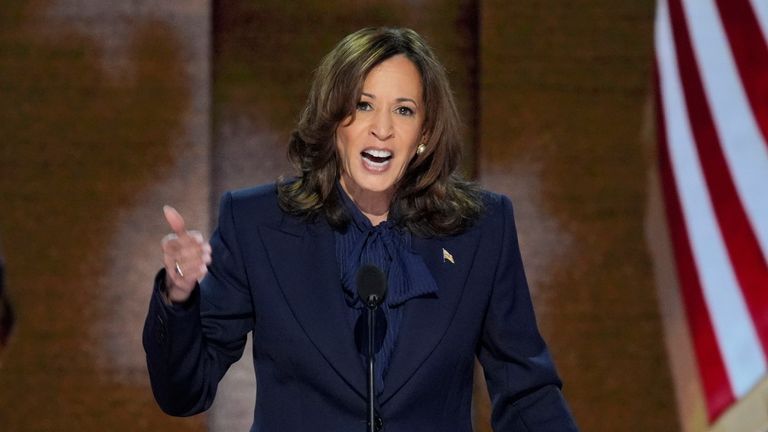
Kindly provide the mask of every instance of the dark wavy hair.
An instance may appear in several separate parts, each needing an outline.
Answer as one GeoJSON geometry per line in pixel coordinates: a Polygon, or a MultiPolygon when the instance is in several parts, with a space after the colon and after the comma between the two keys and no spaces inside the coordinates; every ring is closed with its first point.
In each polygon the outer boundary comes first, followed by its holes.
{"type": "Polygon", "coordinates": [[[385,28],[365,28],[348,35],[324,58],[315,73],[310,92],[296,129],[291,134],[288,151],[289,158],[298,172],[298,178],[289,181],[281,180],[278,184],[279,203],[283,210],[292,214],[306,216],[324,214],[331,225],[338,228],[344,227],[349,220],[334,185],[341,172],[335,137],[338,125],[355,112],[365,78],[372,68],[395,55],[402,54],[415,64],[420,73],[426,114],[423,125],[426,149],[411,160],[395,188],[390,216],[395,215],[397,224],[413,233],[424,236],[449,235],[461,232],[476,219],[482,208],[479,190],[474,184],[465,180],[456,172],[461,156],[460,120],[444,68],[421,36],[411,29],[385,28]]]}

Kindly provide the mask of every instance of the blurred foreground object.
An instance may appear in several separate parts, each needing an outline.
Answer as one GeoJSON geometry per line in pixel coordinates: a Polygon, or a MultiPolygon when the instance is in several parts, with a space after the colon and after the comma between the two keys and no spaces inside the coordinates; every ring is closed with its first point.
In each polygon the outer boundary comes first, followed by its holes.
{"type": "Polygon", "coordinates": [[[7,298],[4,287],[4,283],[5,279],[4,274],[4,264],[1,256],[0,259],[0,353],[2,352],[8,343],[13,327],[15,317],[11,305],[10,300],[7,298]]]}

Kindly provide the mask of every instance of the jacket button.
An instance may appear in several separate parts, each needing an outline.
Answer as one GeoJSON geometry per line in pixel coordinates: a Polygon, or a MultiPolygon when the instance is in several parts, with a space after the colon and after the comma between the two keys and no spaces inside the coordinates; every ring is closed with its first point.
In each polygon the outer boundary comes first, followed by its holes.
{"type": "Polygon", "coordinates": [[[384,423],[381,417],[377,415],[375,418],[375,430],[378,432],[378,431],[382,431],[384,426],[384,423]]]}

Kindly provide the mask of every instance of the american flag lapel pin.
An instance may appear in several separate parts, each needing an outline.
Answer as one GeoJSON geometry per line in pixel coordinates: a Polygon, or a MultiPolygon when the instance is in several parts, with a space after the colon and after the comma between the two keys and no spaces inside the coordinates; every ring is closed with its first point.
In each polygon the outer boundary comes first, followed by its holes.
{"type": "Polygon", "coordinates": [[[450,262],[451,264],[455,264],[454,259],[451,253],[449,252],[444,248],[442,249],[443,257],[443,262],[450,262]]]}

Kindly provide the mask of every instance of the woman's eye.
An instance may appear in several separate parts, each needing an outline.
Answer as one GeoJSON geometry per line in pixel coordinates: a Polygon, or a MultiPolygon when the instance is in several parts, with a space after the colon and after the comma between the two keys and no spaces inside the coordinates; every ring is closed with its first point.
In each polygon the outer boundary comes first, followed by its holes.
{"type": "Polygon", "coordinates": [[[414,110],[408,107],[402,106],[403,107],[398,107],[396,110],[397,113],[404,116],[413,116],[414,114],[414,110]]]}
{"type": "Polygon", "coordinates": [[[372,109],[372,107],[370,103],[362,101],[361,101],[357,103],[356,108],[359,111],[368,111],[372,109]]]}

